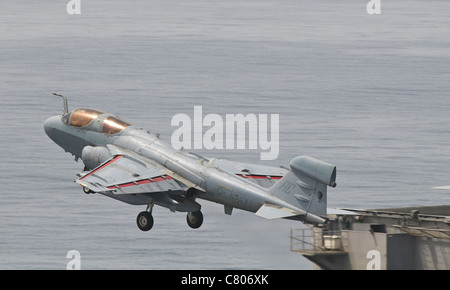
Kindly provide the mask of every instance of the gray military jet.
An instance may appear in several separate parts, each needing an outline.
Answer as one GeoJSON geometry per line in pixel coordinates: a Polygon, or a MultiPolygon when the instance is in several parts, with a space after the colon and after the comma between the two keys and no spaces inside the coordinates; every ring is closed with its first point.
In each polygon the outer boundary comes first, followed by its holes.
{"type": "Polygon", "coordinates": [[[77,174],[79,178],[75,181],[81,185],[85,193],[98,193],[132,205],[146,205],[146,210],[138,214],[136,222],[140,230],[149,231],[153,225],[152,209],[155,204],[169,209],[173,212],[187,212],[187,223],[192,228],[199,228],[203,222],[203,216],[198,199],[204,199],[224,205],[225,214],[231,215],[233,208],[245,210],[267,219],[283,218],[299,220],[306,223],[324,223],[327,209],[327,186],[335,187],[336,171],[335,166],[307,156],[298,156],[291,160],[289,169],[237,162],[220,159],[202,157],[196,154],[174,149],[168,144],[159,139],[159,136],[134,126],[128,122],[110,113],[88,108],[79,108],[69,113],[66,97],[56,94],[64,99],[64,114],[48,118],[44,124],[45,133],[58,145],[75,156],[75,160],[81,158],[85,166],[83,171],[77,174]]]}

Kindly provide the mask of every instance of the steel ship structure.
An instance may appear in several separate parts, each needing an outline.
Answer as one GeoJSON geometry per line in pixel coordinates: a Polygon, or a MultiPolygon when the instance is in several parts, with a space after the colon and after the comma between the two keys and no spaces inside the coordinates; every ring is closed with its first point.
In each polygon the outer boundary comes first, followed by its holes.
{"type": "Polygon", "coordinates": [[[327,213],[328,222],[321,225],[310,225],[306,228],[298,229],[291,229],[291,251],[299,253],[313,262],[313,269],[330,269],[343,270],[347,269],[364,270],[432,270],[450,270],[450,205],[439,205],[437,206],[427,206],[375,209],[343,209],[327,213]]]}

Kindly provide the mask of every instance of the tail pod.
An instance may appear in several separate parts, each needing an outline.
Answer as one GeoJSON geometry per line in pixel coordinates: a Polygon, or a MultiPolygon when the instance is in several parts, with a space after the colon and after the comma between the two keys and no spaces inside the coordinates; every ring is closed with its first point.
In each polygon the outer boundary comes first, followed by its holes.
{"type": "Polygon", "coordinates": [[[312,222],[318,222],[323,223],[325,220],[321,217],[325,217],[327,213],[327,186],[336,187],[336,166],[330,164],[308,156],[298,156],[291,160],[290,165],[290,171],[278,182],[269,189],[269,193],[294,206],[303,211],[297,215],[301,220],[312,222]]]}

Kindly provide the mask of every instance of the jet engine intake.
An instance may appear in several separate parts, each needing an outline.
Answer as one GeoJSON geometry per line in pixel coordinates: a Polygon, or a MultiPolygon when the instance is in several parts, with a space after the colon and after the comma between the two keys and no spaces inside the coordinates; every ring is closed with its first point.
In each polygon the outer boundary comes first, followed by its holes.
{"type": "Polygon", "coordinates": [[[95,168],[112,157],[111,153],[110,152],[106,147],[98,146],[95,147],[91,146],[85,146],[82,151],[81,158],[83,162],[88,170],[91,170],[95,168]]]}

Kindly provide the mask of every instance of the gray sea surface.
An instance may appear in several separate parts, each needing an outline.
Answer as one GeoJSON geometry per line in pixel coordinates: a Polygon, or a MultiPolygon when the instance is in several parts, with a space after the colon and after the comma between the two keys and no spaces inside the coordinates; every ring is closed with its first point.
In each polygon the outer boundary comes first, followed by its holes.
{"type": "Polygon", "coordinates": [[[183,113],[193,116],[194,105],[202,106],[204,114],[280,114],[280,154],[275,161],[260,161],[260,150],[198,150],[194,152],[208,156],[285,167],[296,155],[309,155],[337,165],[337,188],[328,190],[328,208],[379,208],[450,203],[449,191],[432,190],[433,186],[450,185],[450,1],[381,0],[381,15],[367,15],[367,1],[230,0],[226,1],[117,0],[81,1],[81,15],[69,15],[66,10],[67,1],[31,0],[0,2],[0,178],[0,269],[65,269],[69,259],[65,256],[70,249],[80,251],[82,269],[311,269],[311,262],[290,250],[289,228],[306,227],[300,223],[286,220],[265,220],[248,212],[234,210],[231,216],[225,215],[220,205],[200,200],[205,219],[202,227],[194,231],[187,226],[184,213],[173,213],[159,206],[154,209],[155,226],[150,232],[141,232],[136,226],[135,217],[144,208],[125,204],[100,195],[85,195],[74,181],[83,165],[51,141],[44,133],[43,120],[62,112],[62,101],[50,93],[57,92],[69,97],[69,108],[92,107],[112,112],[137,125],[161,134],[161,139],[169,142],[175,128],[170,125],[173,115],[183,113]]]}

